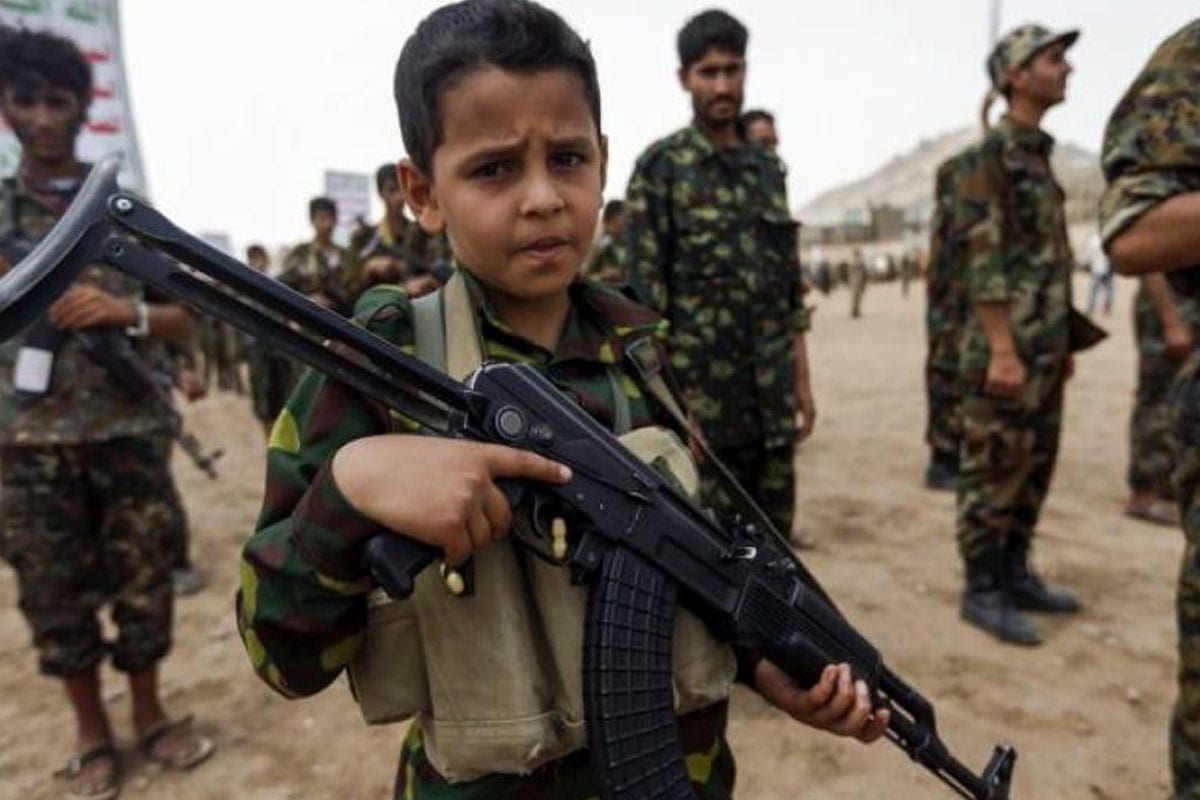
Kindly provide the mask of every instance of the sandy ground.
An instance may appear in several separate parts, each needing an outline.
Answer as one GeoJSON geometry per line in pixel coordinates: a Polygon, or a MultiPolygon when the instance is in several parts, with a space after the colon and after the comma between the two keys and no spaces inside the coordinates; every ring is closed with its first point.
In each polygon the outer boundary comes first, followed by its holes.
{"type": "MultiPolygon", "coordinates": [[[[1162,798],[1168,795],[1166,725],[1174,691],[1173,595],[1181,535],[1122,517],[1127,428],[1134,364],[1128,309],[1133,287],[1123,283],[1108,342],[1081,359],[1069,393],[1061,463],[1039,533],[1036,555],[1045,573],[1079,589],[1088,609],[1071,621],[1038,620],[1047,643],[1034,651],[1002,646],[956,619],[961,572],[953,545],[952,496],[923,490],[922,287],[905,302],[893,284],[871,286],[862,321],[849,321],[845,293],[821,300],[810,345],[820,414],[816,434],[799,453],[802,522],[819,546],[803,555],[851,618],[882,649],[889,664],[935,702],[944,738],[966,763],[981,768],[996,741],[1011,740],[1019,750],[1015,798],[1162,798]]],[[[181,459],[175,468],[192,517],[195,561],[211,573],[211,586],[178,605],[177,647],[162,669],[165,695],[173,712],[194,712],[221,747],[214,759],[187,776],[162,772],[135,755],[128,720],[128,696],[118,675],[106,671],[106,696],[126,757],[125,799],[388,798],[401,728],[367,729],[342,682],[311,699],[292,703],[278,698],[252,675],[234,629],[232,601],[237,579],[237,554],[257,511],[263,469],[262,440],[243,400],[219,395],[189,409],[190,425],[210,444],[226,448],[220,481],[211,483],[181,459]]],[[[870,748],[833,739],[791,723],[745,691],[738,694],[730,732],[739,761],[739,798],[935,798],[952,796],[887,742],[870,748]]],[[[73,733],[69,711],[57,685],[35,675],[35,656],[18,610],[12,573],[0,568],[0,798],[56,798],[62,789],[50,775],[70,752],[73,733]]]]}

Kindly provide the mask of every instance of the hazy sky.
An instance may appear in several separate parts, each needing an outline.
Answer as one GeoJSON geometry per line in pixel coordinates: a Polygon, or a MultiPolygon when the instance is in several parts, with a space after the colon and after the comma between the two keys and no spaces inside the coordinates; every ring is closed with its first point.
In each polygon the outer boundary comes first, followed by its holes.
{"type": "MultiPolygon", "coordinates": [[[[392,70],[402,44],[419,20],[440,3],[430,0],[206,0],[200,2],[122,0],[123,38],[133,106],[153,201],[187,229],[227,231],[239,246],[256,239],[274,246],[307,237],[306,200],[320,191],[325,168],[370,172],[403,154],[391,91],[392,70]]],[[[986,85],[982,63],[988,50],[989,0],[732,0],[721,5],[749,26],[747,107],[762,106],[776,112],[794,208],[828,187],[860,176],[927,136],[973,123],[986,85]]],[[[649,142],[688,122],[691,107],[676,80],[675,34],[686,19],[711,4],[670,0],[550,0],[554,7],[591,42],[600,73],[605,131],[610,141],[609,195],[622,195],[635,157],[649,142]]],[[[1050,112],[1044,125],[1056,136],[1096,151],[1109,110],[1158,42],[1196,15],[1196,0],[1004,0],[1001,29],[1036,20],[1053,28],[1078,27],[1084,34],[1069,54],[1076,67],[1065,105],[1050,112]]]]}

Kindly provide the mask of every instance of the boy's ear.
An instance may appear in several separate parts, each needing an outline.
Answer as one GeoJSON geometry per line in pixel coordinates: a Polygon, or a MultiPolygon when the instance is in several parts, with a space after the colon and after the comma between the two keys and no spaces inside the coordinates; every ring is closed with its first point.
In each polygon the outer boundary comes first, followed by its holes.
{"type": "Polygon", "coordinates": [[[406,158],[397,163],[397,171],[400,182],[405,194],[406,202],[415,219],[427,233],[434,235],[439,234],[444,230],[445,221],[438,203],[436,190],[431,179],[427,176],[410,159],[406,158]]]}
{"type": "Polygon", "coordinates": [[[599,140],[600,154],[601,186],[602,195],[606,186],[607,176],[608,152],[608,139],[606,135],[601,135],[599,140]]]}

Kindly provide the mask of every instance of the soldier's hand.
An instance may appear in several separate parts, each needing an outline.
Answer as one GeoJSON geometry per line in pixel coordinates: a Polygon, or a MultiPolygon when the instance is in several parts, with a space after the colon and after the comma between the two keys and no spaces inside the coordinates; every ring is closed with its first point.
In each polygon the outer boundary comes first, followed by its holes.
{"type": "Polygon", "coordinates": [[[405,282],[404,286],[406,293],[410,298],[415,299],[436,291],[439,287],[437,279],[431,274],[424,274],[409,279],[405,282]]]}
{"type": "Polygon", "coordinates": [[[69,329],[78,329],[94,327],[115,327],[124,328],[137,324],[137,310],[132,302],[109,293],[98,287],[89,285],[82,285],[71,288],[57,301],[50,308],[49,315],[51,322],[60,328],[69,329]]]}
{"type": "Polygon", "coordinates": [[[815,402],[811,391],[807,384],[803,388],[798,387],[796,396],[797,402],[795,440],[797,444],[808,438],[814,430],[817,412],[815,406],[815,402]]]}
{"type": "Polygon", "coordinates": [[[359,512],[386,528],[443,549],[447,563],[457,566],[476,551],[507,534],[511,525],[511,507],[495,481],[500,478],[519,478],[558,484],[569,482],[571,475],[569,468],[531,452],[497,445],[427,436],[383,435],[354,440],[335,453],[331,468],[334,480],[341,493],[359,512]]]}
{"type": "Polygon", "coordinates": [[[1019,397],[1027,381],[1028,375],[1026,368],[1019,357],[1013,352],[994,352],[990,358],[988,366],[984,390],[986,394],[999,398],[1014,399],[1019,397]]]}
{"type": "Polygon", "coordinates": [[[208,388],[201,376],[193,369],[188,368],[178,370],[175,377],[175,386],[189,402],[193,402],[206,396],[208,388]]]}
{"type": "Polygon", "coordinates": [[[852,680],[850,668],[845,664],[826,666],[818,683],[808,690],[803,690],[779,667],[764,658],[757,663],[754,670],[755,689],[769,702],[804,724],[842,736],[851,737],[863,743],[871,743],[880,738],[886,730],[890,714],[888,710],[873,711],[865,682],[852,680]]]}
{"type": "Polygon", "coordinates": [[[1163,334],[1167,352],[1169,356],[1178,359],[1186,358],[1192,351],[1194,344],[1194,340],[1191,332],[1187,326],[1179,323],[1174,323],[1164,326],[1163,334]]]}

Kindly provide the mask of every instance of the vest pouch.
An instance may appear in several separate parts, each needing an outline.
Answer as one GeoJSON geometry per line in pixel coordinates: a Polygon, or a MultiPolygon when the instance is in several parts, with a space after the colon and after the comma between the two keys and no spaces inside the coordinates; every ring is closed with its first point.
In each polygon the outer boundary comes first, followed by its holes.
{"type": "Polygon", "coordinates": [[[382,589],[374,589],[368,597],[368,619],[363,643],[349,666],[348,672],[351,689],[366,722],[370,724],[383,724],[404,721],[429,706],[429,692],[425,674],[424,655],[417,627],[417,612],[409,600],[398,602],[389,597],[382,589]]]}

